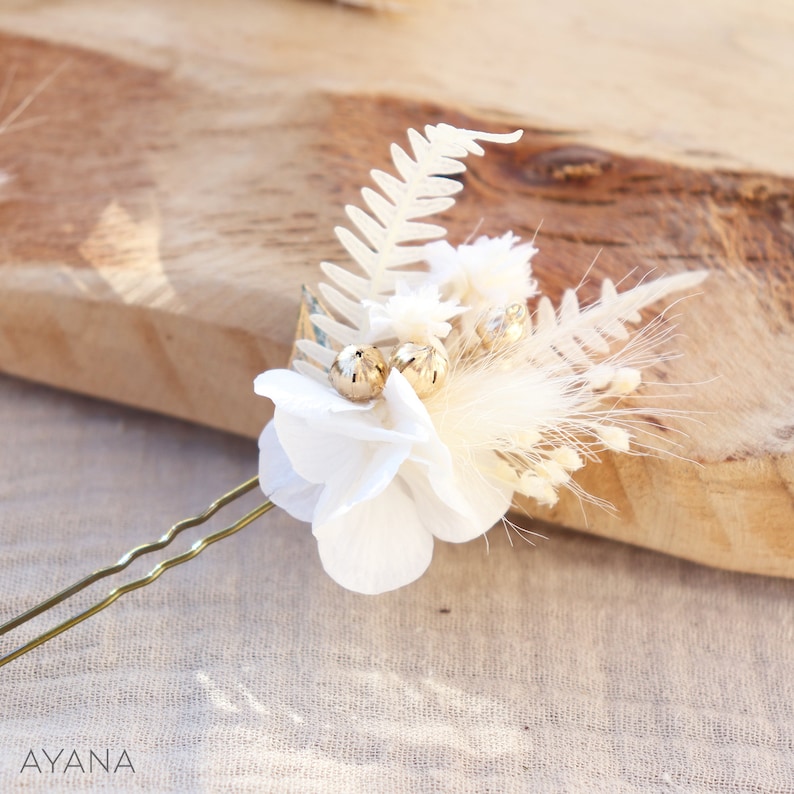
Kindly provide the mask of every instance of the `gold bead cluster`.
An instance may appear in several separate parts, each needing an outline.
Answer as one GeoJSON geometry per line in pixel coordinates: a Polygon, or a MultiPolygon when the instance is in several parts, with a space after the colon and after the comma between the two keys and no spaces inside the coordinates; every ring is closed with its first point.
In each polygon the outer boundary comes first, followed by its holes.
{"type": "Polygon", "coordinates": [[[448,356],[441,346],[432,344],[423,345],[407,342],[396,347],[387,363],[382,353],[377,347],[369,345],[348,345],[336,357],[329,371],[329,380],[339,394],[354,402],[362,402],[377,398],[384,389],[390,369],[396,369],[403,374],[420,398],[427,397],[439,389],[445,381],[449,368],[448,356]]]}
{"type": "MultiPolygon", "coordinates": [[[[448,356],[442,344],[437,341],[425,344],[406,342],[399,345],[394,349],[388,362],[377,347],[370,345],[347,345],[336,357],[329,371],[329,381],[339,394],[354,402],[364,402],[376,398],[382,393],[391,369],[396,369],[402,373],[420,398],[428,397],[437,391],[445,382],[450,364],[448,356]]],[[[516,343],[525,334],[528,322],[528,314],[526,305],[517,303],[509,306],[496,308],[486,313],[475,328],[482,347],[489,351],[498,351],[516,343]]]]}

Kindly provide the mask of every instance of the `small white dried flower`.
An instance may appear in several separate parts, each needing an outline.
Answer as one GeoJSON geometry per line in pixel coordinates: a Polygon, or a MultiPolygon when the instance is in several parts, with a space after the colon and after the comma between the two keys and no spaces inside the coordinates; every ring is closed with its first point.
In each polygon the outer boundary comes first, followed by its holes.
{"type": "Polygon", "coordinates": [[[627,395],[635,391],[640,385],[642,381],[642,376],[640,370],[632,367],[621,367],[616,370],[610,389],[610,392],[617,395],[627,395]]]}
{"type": "Polygon", "coordinates": [[[521,429],[514,435],[516,446],[525,449],[529,449],[535,446],[541,442],[543,438],[542,433],[534,429],[521,429]]]}
{"type": "Polygon", "coordinates": [[[553,487],[557,488],[570,480],[570,475],[566,469],[560,464],[552,460],[547,459],[533,465],[532,468],[535,473],[542,478],[548,481],[553,487]]]}
{"type": "Polygon", "coordinates": [[[463,305],[471,307],[475,316],[490,308],[525,302],[537,292],[537,282],[533,279],[530,261],[538,249],[529,243],[519,245],[520,239],[509,232],[500,237],[492,238],[481,236],[472,244],[463,244],[454,249],[446,240],[428,244],[425,248],[425,254],[430,270],[430,280],[440,285],[442,292],[445,296],[455,298],[463,305]]]}
{"type": "Polygon", "coordinates": [[[562,446],[553,449],[549,454],[550,459],[557,463],[568,471],[576,471],[580,469],[584,466],[584,462],[579,454],[572,447],[562,446]]]}
{"type": "Polygon", "coordinates": [[[592,392],[616,395],[627,395],[635,391],[641,385],[642,377],[640,370],[634,367],[618,367],[607,364],[600,364],[590,368],[587,374],[587,382],[592,392]]]}
{"type": "Polygon", "coordinates": [[[590,388],[594,392],[606,392],[610,387],[615,376],[616,371],[615,367],[607,364],[599,364],[590,368],[587,374],[587,382],[590,388]]]}
{"type": "Polygon", "coordinates": [[[550,507],[555,505],[558,500],[558,495],[557,491],[551,482],[546,478],[525,471],[520,477],[516,489],[520,494],[533,499],[541,505],[550,507]]]}
{"type": "Polygon", "coordinates": [[[395,339],[399,342],[414,342],[418,344],[430,344],[435,339],[445,339],[453,328],[449,321],[467,311],[466,307],[459,306],[456,299],[443,302],[437,285],[431,284],[412,289],[404,282],[398,282],[396,293],[384,303],[368,300],[361,302],[368,312],[369,332],[367,341],[374,343],[395,339]]]}
{"type": "Polygon", "coordinates": [[[610,425],[602,425],[594,427],[594,431],[597,436],[605,445],[609,450],[617,452],[628,452],[630,448],[631,436],[625,429],[610,425]]]}

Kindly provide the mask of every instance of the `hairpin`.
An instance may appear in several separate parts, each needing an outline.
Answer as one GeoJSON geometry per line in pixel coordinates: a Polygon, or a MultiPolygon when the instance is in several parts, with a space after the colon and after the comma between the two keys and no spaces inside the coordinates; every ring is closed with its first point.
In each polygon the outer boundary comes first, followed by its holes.
{"type": "Polygon", "coordinates": [[[647,454],[657,452],[647,410],[626,400],[643,387],[642,370],[671,356],[663,348],[673,329],[663,311],[642,326],[641,311],[672,294],[691,292],[706,276],[699,270],[646,281],[621,293],[606,279],[595,302],[580,307],[576,289],[566,290],[557,309],[540,293],[531,266],[537,248],[508,232],[500,237],[483,236],[454,247],[444,240],[445,229],[424,219],[452,208],[466,156],[485,154],[481,144],[511,144],[523,133],[483,133],[441,124],[407,132],[412,153],[393,143],[391,152],[397,176],[376,169],[370,173],[379,191],[366,187],[361,192],[367,211],[353,205],[345,208],[352,227],[334,230],[359,271],[323,261],[319,296],[304,288],[292,369],[269,370],[255,378],[254,391],[275,403],[275,414],[260,436],[259,475],[214,501],[203,514],[177,523],[157,541],[134,548],[113,565],[100,569],[0,627],[1,636],[90,585],[127,567],[134,559],[167,546],[183,530],[200,524],[259,485],[268,500],[237,521],[195,543],[190,550],[159,563],[147,576],[118,587],[93,606],[0,659],[0,667],[107,607],[122,595],[152,582],[167,569],[193,558],[209,545],[242,529],[276,505],[311,525],[325,571],[344,588],[375,595],[417,580],[430,564],[434,541],[466,542],[484,534],[506,514],[516,494],[553,506],[562,487],[572,489],[581,499],[605,504],[576,484],[575,472],[604,452],[647,454]]]}

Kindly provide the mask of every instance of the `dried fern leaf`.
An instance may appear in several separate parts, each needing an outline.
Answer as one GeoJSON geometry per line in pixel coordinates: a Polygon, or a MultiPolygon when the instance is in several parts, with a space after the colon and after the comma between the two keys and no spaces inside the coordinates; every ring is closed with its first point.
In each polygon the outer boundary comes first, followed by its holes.
{"type": "Polygon", "coordinates": [[[534,315],[534,328],[522,349],[522,354],[532,363],[540,365],[558,364],[560,359],[575,368],[591,363],[593,356],[608,354],[611,342],[628,340],[629,335],[626,325],[640,323],[640,310],[673,293],[691,291],[706,278],[706,271],[693,271],[663,278],[641,284],[623,293],[618,293],[613,283],[607,278],[602,284],[600,300],[582,310],[574,290],[566,290],[556,313],[547,297],[540,299],[534,315]]]}
{"type": "MultiPolygon", "coordinates": [[[[369,332],[367,314],[359,307],[362,300],[384,302],[394,291],[398,281],[413,282],[419,274],[405,269],[423,261],[423,246],[426,241],[444,236],[445,228],[417,220],[448,210],[454,203],[454,195],[462,189],[461,183],[451,177],[466,171],[466,166],[459,161],[470,154],[481,156],[485,150],[476,142],[513,143],[522,133],[496,134],[458,129],[446,124],[425,126],[424,135],[412,129],[407,132],[412,154],[394,143],[390,149],[398,177],[376,169],[370,173],[381,193],[369,188],[362,189],[362,197],[369,212],[350,204],[345,209],[353,228],[336,227],[337,237],[362,273],[353,273],[333,263],[322,262],[322,270],[331,283],[320,285],[323,297],[337,317],[312,316],[312,322],[326,334],[330,345],[342,346],[365,338],[369,332]]],[[[323,366],[323,362],[307,351],[307,355],[323,366]]]]}

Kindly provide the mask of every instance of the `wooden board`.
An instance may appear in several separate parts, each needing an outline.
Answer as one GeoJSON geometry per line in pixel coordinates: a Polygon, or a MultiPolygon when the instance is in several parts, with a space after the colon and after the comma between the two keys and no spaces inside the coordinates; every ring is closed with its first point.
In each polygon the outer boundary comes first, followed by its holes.
{"type": "Polygon", "coordinates": [[[388,167],[388,142],[404,139],[405,128],[442,121],[484,129],[527,128],[519,146],[489,148],[486,158],[472,162],[461,199],[445,221],[455,242],[474,231],[532,236],[542,220],[535,275],[552,296],[580,278],[598,254],[590,281],[702,267],[712,271],[703,295],[686,303],[677,346],[685,355],[658,374],[669,382],[704,383],[686,390],[698,423],[687,423],[680,454],[700,463],[619,457],[583,471],[584,486],[616,503],[620,517],[582,508],[572,497],[538,517],[727,568],[794,577],[794,150],[791,146],[794,13],[783,2],[681,4],[659,17],[615,0],[592,12],[584,0],[556,11],[517,1],[413,4],[402,14],[375,14],[320,2],[232,0],[221,10],[210,2],[11,2],[0,13],[0,315],[0,367],[4,372],[253,436],[269,417],[268,404],[251,393],[256,373],[287,362],[302,283],[316,281],[320,259],[344,259],[331,231],[373,166],[388,167]]]}

